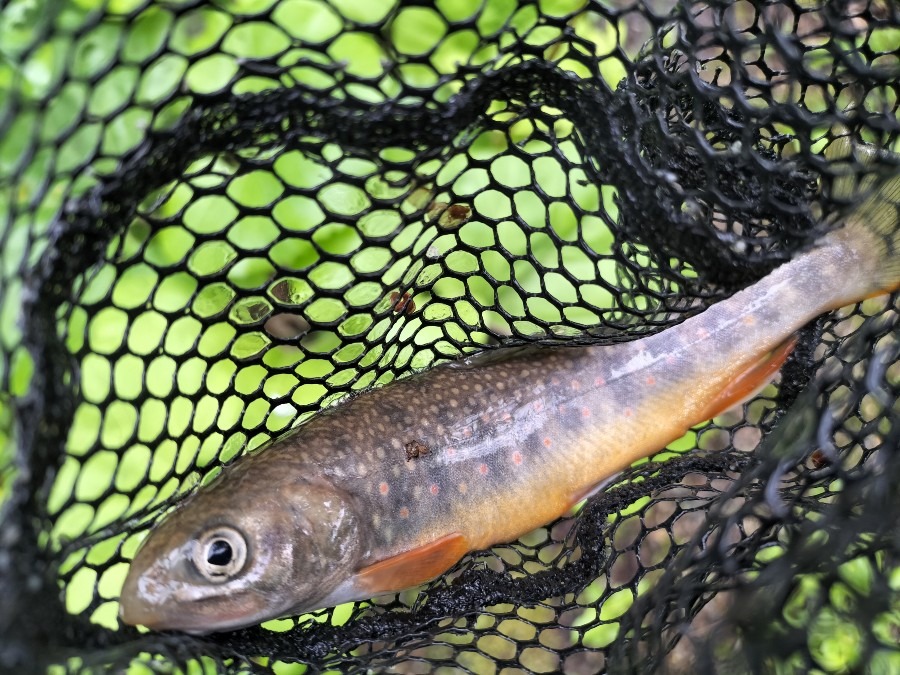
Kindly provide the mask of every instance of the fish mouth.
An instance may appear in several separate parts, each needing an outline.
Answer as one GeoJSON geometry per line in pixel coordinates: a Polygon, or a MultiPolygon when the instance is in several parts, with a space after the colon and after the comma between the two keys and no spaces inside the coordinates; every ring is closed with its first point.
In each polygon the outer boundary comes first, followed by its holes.
{"type": "Polygon", "coordinates": [[[258,624],[272,616],[272,607],[265,597],[248,589],[229,592],[221,595],[178,599],[170,588],[155,601],[142,591],[159,583],[147,578],[147,574],[136,574],[127,578],[119,600],[119,618],[122,623],[134,626],[143,626],[153,631],[177,631],[195,635],[234,630],[258,624]]]}
{"type": "Polygon", "coordinates": [[[210,633],[236,630],[257,624],[266,619],[258,611],[251,614],[222,612],[214,616],[209,615],[208,607],[198,607],[193,610],[189,607],[179,607],[171,609],[150,607],[128,600],[121,600],[119,610],[119,618],[123,623],[135,626],[143,626],[153,631],[176,631],[196,635],[202,635],[210,633]]]}

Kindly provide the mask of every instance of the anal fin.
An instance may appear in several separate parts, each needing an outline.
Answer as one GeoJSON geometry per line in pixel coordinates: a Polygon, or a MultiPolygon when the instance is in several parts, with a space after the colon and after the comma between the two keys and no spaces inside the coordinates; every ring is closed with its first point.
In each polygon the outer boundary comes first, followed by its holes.
{"type": "Polygon", "coordinates": [[[461,533],[452,533],[430,543],[383,560],[364,568],[357,573],[357,584],[372,595],[403,590],[433,579],[448,569],[470,550],[466,539],[461,533]]]}
{"type": "Polygon", "coordinates": [[[713,399],[708,404],[704,419],[710,419],[721,414],[732,407],[750,399],[769,383],[785,362],[797,343],[797,336],[792,336],[762,359],[736,378],[713,399]]]}

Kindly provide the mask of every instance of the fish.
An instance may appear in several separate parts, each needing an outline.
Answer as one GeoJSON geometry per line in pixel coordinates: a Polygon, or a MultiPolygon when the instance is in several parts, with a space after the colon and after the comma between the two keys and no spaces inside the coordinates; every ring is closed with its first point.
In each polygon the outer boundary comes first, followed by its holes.
{"type": "MultiPolygon", "coordinates": [[[[120,595],[120,620],[126,624],[198,634],[231,630],[415,587],[444,573],[465,555],[519,537],[562,516],[619,471],[665,447],[692,428],[754,395],[773,378],[791,351],[796,331],[820,314],[900,288],[900,176],[893,175],[865,194],[864,185],[847,176],[835,180],[835,195],[856,196],[859,203],[821,240],[755,283],[667,330],[630,342],[608,345],[491,350],[485,356],[442,365],[369,391],[323,411],[260,452],[245,455],[156,524],[134,556],[120,595]]],[[[873,161],[875,150],[838,138],[825,155],[873,161]]]]}

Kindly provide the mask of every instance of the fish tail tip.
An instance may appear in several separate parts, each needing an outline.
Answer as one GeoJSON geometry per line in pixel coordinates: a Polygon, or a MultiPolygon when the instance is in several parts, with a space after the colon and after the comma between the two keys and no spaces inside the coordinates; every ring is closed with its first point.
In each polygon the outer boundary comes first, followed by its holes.
{"type": "Polygon", "coordinates": [[[847,135],[834,140],[825,151],[825,156],[836,168],[840,165],[849,163],[851,170],[837,171],[831,185],[832,198],[842,201],[858,201],[844,218],[844,226],[872,262],[872,271],[881,293],[900,289],[900,157],[894,154],[871,145],[853,143],[847,135]],[[857,167],[871,167],[878,160],[882,166],[889,163],[894,165],[893,174],[886,176],[876,171],[866,173],[857,167]]]}

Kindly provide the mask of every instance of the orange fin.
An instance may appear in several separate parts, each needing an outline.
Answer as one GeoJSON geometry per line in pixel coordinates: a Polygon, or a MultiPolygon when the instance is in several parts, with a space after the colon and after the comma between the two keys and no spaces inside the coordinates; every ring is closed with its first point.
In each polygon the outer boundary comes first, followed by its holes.
{"type": "Polygon", "coordinates": [[[709,403],[703,419],[710,419],[721,414],[730,408],[751,398],[768,384],[787,359],[797,342],[797,336],[792,336],[778,347],[739,376],[720,392],[718,396],[709,403]]]}
{"type": "Polygon", "coordinates": [[[360,586],[373,595],[402,590],[421,584],[436,577],[448,569],[470,550],[465,537],[457,532],[445,536],[433,542],[378,562],[359,571],[357,576],[360,586]]]}

